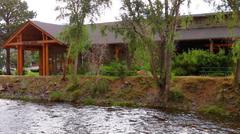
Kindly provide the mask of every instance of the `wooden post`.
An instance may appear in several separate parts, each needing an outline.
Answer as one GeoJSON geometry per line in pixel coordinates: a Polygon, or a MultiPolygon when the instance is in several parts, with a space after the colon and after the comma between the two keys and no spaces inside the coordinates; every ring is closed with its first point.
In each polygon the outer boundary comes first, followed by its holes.
{"type": "MultiPolygon", "coordinates": [[[[42,62],[43,60],[42,64],[43,70],[42,68],[43,72],[43,76],[49,75],[49,51],[48,44],[47,43],[43,43],[42,46],[42,62]]],[[[43,33],[42,34],[43,41],[46,41],[48,37],[43,33]]]]}
{"type": "Polygon", "coordinates": [[[120,49],[121,48],[117,47],[115,49],[115,57],[116,61],[119,61],[119,57],[120,49]]]}
{"type": "Polygon", "coordinates": [[[24,59],[23,60],[24,57],[23,50],[24,52],[23,48],[23,44],[21,44],[22,42],[22,34],[20,34],[17,38],[17,42],[21,43],[19,44],[21,45],[17,45],[17,71],[18,75],[23,75],[23,71],[24,59]]]}
{"type": "Polygon", "coordinates": [[[18,75],[23,75],[23,67],[24,63],[22,62],[24,62],[23,57],[23,47],[24,46],[21,45],[17,46],[18,57],[17,60],[18,58],[17,63],[17,69],[18,75]]]}
{"type": "Polygon", "coordinates": [[[45,76],[46,74],[46,59],[45,56],[46,58],[46,54],[45,50],[46,52],[45,45],[44,43],[42,46],[42,75],[45,76]]]}
{"type": "Polygon", "coordinates": [[[45,52],[46,54],[45,56],[46,60],[45,58],[46,66],[46,71],[45,69],[46,73],[45,75],[49,75],[49,51],[48,44],[45,44],[45,50],[46,48],[45,52]]]}
{"type": "Polygon", "coordinates": [[[43,75],[43,50],[41,49],[39,49],[39,74],[42,75],[43,75]]]}

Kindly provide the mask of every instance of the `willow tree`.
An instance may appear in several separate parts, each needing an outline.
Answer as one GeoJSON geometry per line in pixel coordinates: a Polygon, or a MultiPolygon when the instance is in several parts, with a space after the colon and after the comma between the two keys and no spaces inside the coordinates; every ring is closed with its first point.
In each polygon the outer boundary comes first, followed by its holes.
{"type": "Polygon", "coordinates": [[[122,0],[123,5],[122,8],[123,12],[121,16],[122,21],[117,32],[121,34],[128,42],[133,51],[135,50],[138,44],[142,44],[148,51],[150,55],[151,72],[152,72],[154,78],[157,82],[159,86],[160,90],[160,97],[164,103],[167,101],[170,88],[171,80],[171,66],[172,58],[174,51],[175,38],[176,34],[176,29],[179,24],[180,18],[180,8],[186,0],[163,0],[165,1],[159,0],[122,0]],[[159,40],[158,42],[154,42],[157,37],[159,40]]]}
{"type": "Polygon", "coordinates": [[[216,14],[221,17],[217,17],[217,21],[219,21],[223,23],[229,28],[230,32],[230,36],[232,36],[232,40],[234,41],[234,44],[232,48],[233,56],[235,63],[234,82],[235,87],[238,89],[240,89],[240,43],[239,38],[236,37],[236,35],[234,35],[233,29],[240,26],[239,22],[240,20],[240,1],[238,0],[219,0],[221,1],[213,0],[204,0],[212,4],[221,13],[216,14]]]}
{"type": "MultiPolygon", "coordinates": [[[[28,7],[27,3],[25,1],[17,0],[0,0],[0,44],[1,44],[16,30],[19,26],[20,25],[29,19],[31,19],[35,17],[36,15],[36,13],[32,11],[29,10],[28,7]]],[[[10,49],[6,49],[6,68],[7,74],[10,74],[10,49]]]]}
{"type": "Polygon", "coordinates": [[[70,18],[69,19],[70,24],[63,33],[65,33],[61,35],[65,35],[64,39],[68,41],[69,45],[67,60],[71,58],[75,59],[74,65],[74,69],[73,73],[75,76],[78,72],[78,60],[79,54],[83,53],[85,49],[86,43],[86,41],[85,41],[87,36],[83,34],[86,33],[86,28],[84,31],[84,23],[86,19],[90,19],[91,22],[94,23],[94,21],[99,15],[100,17],[100,10],[104,9],[105,7],[109,7],[110,3],[110,0],[56,0],[61,3],[60,5],[56,7],[56,11],[60,11],[60,16],[59,14],[58,19],[70,18]]]}

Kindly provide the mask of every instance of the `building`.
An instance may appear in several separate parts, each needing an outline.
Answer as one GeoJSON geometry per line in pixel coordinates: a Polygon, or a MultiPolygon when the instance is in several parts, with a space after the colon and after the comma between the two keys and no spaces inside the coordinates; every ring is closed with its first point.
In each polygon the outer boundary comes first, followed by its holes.
{"type": "MultiPolygon", "coordinates": [[[[23,75],[24,55],[24,51],[39,51],[40,56],[39,65],[40,71],[40,75],[49,75],[56,74],[62,71],[64,66],[64,54],[67,49],[67,45],[58,38],[60,33],[64,30],[64,25],[59,25],[46,23],[35,21],[29,21],[24,24],[7,40],[3,46],[3,48],[8,48],[17,49],[17,71],[19,75],[23,75]]],[[[228,48],[232,46],[233,42],[233,37],[236,38],[240,37],[240,28],[237,27],[230,31],[225,25],[211,20],[215,14],[200,14],[198,15],[194,15],[191,23],[188,28],[184,28],[178,27],[177,31],[176,44],[177,51],[181,52],[190,49],[208,49],[212,52],[216,51],[220,48],[228,48]]],[[[107,54],[108,59],[127,59],[127,45],[125,41],[120,37],[109,31],[108,30],[105,37],[101,33],[101,27],[106,26],[113,26],[117,23],[111,22],[113,23],[105,23],[97,24],[95,29],[88,24],[89,30],[89,36],[91,41],[93,45],[93,49],[98,49],[101,45],[105,44],[107,47],[106,56],[107,54]]],[[[160,39],[156,38],[156,42],[160,39]]]]}

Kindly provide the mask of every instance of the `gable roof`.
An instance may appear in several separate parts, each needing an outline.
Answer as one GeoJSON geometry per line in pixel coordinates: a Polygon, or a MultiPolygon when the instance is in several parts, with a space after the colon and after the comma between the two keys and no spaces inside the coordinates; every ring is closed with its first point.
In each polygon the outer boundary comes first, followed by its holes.
{"type": "MultiPolygon", "coordinates": [[[[41,24],[45,24],[41,22],[37,23],[35,22],[37,21],[32,21],[28,20],[28,21],[21,25],[19,29],[17,30],[4,42],[3,47],[4,47],[10,42],[20,33],[28,26],[31,25],[40,31],[44,32],[46,35],[50,37],[61,45],[66,45],[58,39],[57,36],[54,36],[54,33],[57,34],[59,32],[61,31],[53,31],[53,32],[47,31],[49,28],[55,26],[53,27],[57,26],[55,24],[51,24],[53,25],[49,27],[45,27],[44,29],[44,25],[38,25],[41,24]]],[[[62,29],[56,28],[60,30],[62,29]]]]}
{"type": "Polygon", "coordinates": [[[37,21],[31,21],[31,22],[43,30],[48,33],[55,38],[58,39],[58,35],[64,30],[64,25],[60,25],[48,23],[37,21]]]}

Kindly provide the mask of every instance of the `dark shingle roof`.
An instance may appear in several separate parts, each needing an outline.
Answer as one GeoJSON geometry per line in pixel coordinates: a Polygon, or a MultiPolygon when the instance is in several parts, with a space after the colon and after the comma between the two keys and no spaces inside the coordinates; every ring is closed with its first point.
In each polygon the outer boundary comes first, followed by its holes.
{"type": "Polygon", "coordinates": [[[47,23],[36,21],[32,21],[35,25],[42,29],[51,35],[56,38],[58,38],[59,33],[63,31],[64,29],[64,25],[60,25],[47,23]]]}
{"type": "Polygon", "coordinates": [[[178,40],[193,40],[210,39],[214,39],[227,38],[236,37],[240,37],[240,28],[235,28],[231,30],[226,27],[211,27],[209,28],[196,28],[190,29],[178,30],[178,34],[176,38],[178,40]]]}
{"type": "MultiPolygon", "coordinates": [[[[228,28],[224,27],[213,27],[205,28],[207,27],[203,28],[199,28],[185,29],[178,30],[178,34],[177,35],[176,40],[191,40],[210,39],[229,38],[233,36],[240,37],[240,28],[236,28],[231,32],[228,28]]],[[[105,23],[97,24],[94,28],[90,25],[88,25],[89,32],[89,36],[92,42],[92,44],[105,44],[103,43],[109,44],[124,43],[123,39],[119,36],[116,36],[114,33],[107,31],[106,36],[103,36],[101,32],[101,27],[104,26],[113,26],[117,23],[111,22],[109,23],[105,23]]],[[[59,33],[63,31],[64,29],[64,25],[59,25],[55,24],[45,23],[37,21],[33,21],[33,23],[51,35],[56,38],[58,38],[59,33]]],[[[160,40],[158,39],[157,39],[155,40],[160,40]]]]}
{"type": "MultiPolygon", "coordinates": [[[[89,37],[91,40],[93,44],[102,44],[106,43],[111,44],[118,43],[122,43],[123,41],[120,37],[116,37],[114,33],[107,31],[107,32],[106,36],[103,36],[101,32],[102,27],[107,25],[108,26],[112,26],[116,23],[103,23],[95,26],[89,25],[87,25],[89,30],[89,37]]],[[[40,28],[42,29],[54,37],[58,39],[59,38],[59,34],[63,31],[65,26],[64,25],[60,25],[47,23],[36,21],[31,21],[40,28]]]]}

